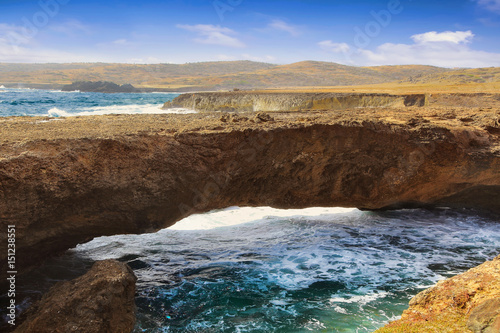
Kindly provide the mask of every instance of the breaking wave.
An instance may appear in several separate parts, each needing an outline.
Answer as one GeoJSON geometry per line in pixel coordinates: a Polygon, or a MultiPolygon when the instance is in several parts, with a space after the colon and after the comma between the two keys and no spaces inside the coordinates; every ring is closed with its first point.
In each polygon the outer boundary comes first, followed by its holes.
{"type": "Polygon", "coordinates": [[[500,231],[497,221],[471,213],[448,210],[404,210],[392,212],[363,212],[356,209],[318,208],[303,210],[278,210],[266,207],[256,208],[232,208],[188,217],[170,228],[151,234],[102,237],[78,246],[63,257],[49,263],[34,276],[34,284],[54,279],[50,272],[67,272],[86,263],[87,267],[94,261],[112,258],[128,263],[138,277],[136,303],[138,308],[135,332],[298,332],[317,331],[340,332],[371,332],[400,315],[415,294],[445,278],[462,272],[496,256],[500,247],[500,231]]]}
{"type": "Polygon", "coordinates": [[[57,108],[53,108],[48,111],[46,115],[52,117],[61,117],[84,116],[118,114],[182,114],[197,113],[193,110],[180,108],[172,109],[161,109],[162,105],[145,104],[147,105],[130,105],[108,106],[87,108],[83,110],[75,112],[70,112],[57,108]]]}

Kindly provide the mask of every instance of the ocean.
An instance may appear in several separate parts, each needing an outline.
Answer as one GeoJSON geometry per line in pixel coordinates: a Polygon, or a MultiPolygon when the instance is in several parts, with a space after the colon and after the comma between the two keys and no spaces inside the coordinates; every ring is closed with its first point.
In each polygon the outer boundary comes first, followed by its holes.
{"type": "MultiPolygon", "coordinates": [[[[500,229],[495,218],[467,210],[438,209],[432,210],[418,209],[381,212],[368,212],[350,208],[313,208],[298,210],[280,210],[267,207],[230,207],[226,209],[188,217],[169,228],[150,234],[101,237],[67,251],[64,255],[51,259],[19,280],[18,287],[23,299],[19,301],[18,310],[23,311],[55,282],[76,277],[84,273],[95,261],[113,258],[129,264],[137,276],[137,322],[134,332],[298,332],[372,332],[400,315],[414,295],[438,281],[465,271],[495,257],[500,251],[500,229]]],[[[177,94],[121,94],[69,93],[35,90],[4,90],[0,94],[0,116],[33,115],[53,116],[116,113],[136,113],[165,112],[159,109],[164,102],[173,99],[177,94]]],[[[0,299],[2,317],[8,299],[4,294],[0,299]]],[[[187,109],[173,112],[192,112],[187,109]]]]}
{"type": "Polygon", "coordinates": [[[226,209],[189,217],[168,228],[152,234],[100,237],[66,252],[64,256],[52,259],[32,272],[19,283],[26,298],[20,308],[24,309],[57,281],[74,278],[84,273],[96,260],[115,259],[129,264],[138,278],[136,299],[137,323],[134,332],[260,332],[291,332],[372,332],[400,315],[414,295],[441,280],[493,259],[500,252],[500,230],[496,220],[470,212],[445,209],[428,211],[420,209],[385,212],[364,212],[356,209],[334,208],[314,208],[302,210],[280,210],[269,208],[230,207],[226,209]]]}
{"type": "Polygon", "coordinates": [[[170,101],[180,94],[174,93],[121,93],[113,94],[76,92],[65,92],[53,90],[21,89],[6,89],[0,87],[0,116],[41,116],[60,117],[93,115],[114,114],[143,114],[180,113],[193,113],[194,111],[186,109],[176,109],[162,110],[161,108],[166,101],[170,101]]]}

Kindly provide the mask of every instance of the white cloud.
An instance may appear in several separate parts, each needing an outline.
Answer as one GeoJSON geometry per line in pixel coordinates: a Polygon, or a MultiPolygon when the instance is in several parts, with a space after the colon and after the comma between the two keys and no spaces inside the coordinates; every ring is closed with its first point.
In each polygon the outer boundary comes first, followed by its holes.
{"type": "Polygon", "coordinates": [[[492,28],[496,28],[500,26],[500,22],[499,22],[488,17],[486,19],[486,17],[484,18],[479,18],[478,21],[484,25],[484,26],[492,28]]]}
{"type": "Polygon", "coordinates": [[[500,13],[500,0],[476,0],[478,4],[488,10],[493,12],[500,13]]]}
{"type": "Polygon", "coordinates": [[[479,67],[500,66],[500,54],[475,50],[470,47],[474,34],[470,31],[458,31],[454,32],[442,32],[444,33],[431,32],[410,36],[414,43],[408,44],[400,44],[386,43],[379,46],[375,50],[361,49],[355,49],[344,43],[334,43],[330,41],[324,41],[319,43],[320,47],[336,55],[335,61],[351,64],[362,65],[393,65],[416,64],[431,65],[443,67],[479,67]],[[338,55],[342,52],[342,56],[338,55]]]}
{"type": "Polygon", "coordinates": [[[468,31],[455,31],[457,32],[448,31],[440,33],[433,31],[421,34],[410,36],[414,41],[421,44],[432,42],[443,42],[456,44],[465,43],[470,43],[474,35],[470,30],[468,31]]]}
{"type": "Polygon", "coordinates": [[[113,41],[97,43],[96,46],[100,48],[109,49],[113,49],[127,47],[133,46],[137,44],[136,42],[129,41],[129,40],[125,38],[121,38],[113,41]]]}
{"type": "Polygon", "coordinates": [[[12,46],[16,46],[29,44],[33,36],[23,27],[2,23],[0,23],[0,42],[7,44],[11,44],[12,46]]]}
{"type": "Polygon", "coordinates": [[[177,27],[185,30],[197,33],[200,37],[193,40],[198,43],[205,44],[225,46],[237,48],[242,48],[246,45],[238,39],[230,35],[236,35],[236,32],[228,28],[218,26],[198,24],[199,25],[177,25],[177,27]]]}
{"type": "Polygon", "coordinates": [[[76,33],[80,33],[82,32],[86,34],[91,34],[92,30],[90,27],[84,24],[77,20],[72,19],[65,22],[64,23],[56,24],[49,26],[49,29],[53,31],[65,34],[70,36],[74,36],[76,33]]]}
{"type": "Polygon", "coordinates": [[[346,43],[336,43],[330,40],[324,40],[326,41],[319,42],[318,45],[323,49],[330,52],[337,53],[346,53],[350,51],[351,50],[350,46],[346,43]]]}
{"type": "Polygon", "coordinates": [[[302,34],[301,33],[296,27],[292,26],[281,20],[275,19],[268,26],[268,28],[280,31],[286,32],[295,37],[296,37],[302,34]]]}
{"type": "Polygon", "coordinates": [[[44,48],[37,44],[35,40],[34,41],[35,32],[27,30],[25,27],[0,23],[0,62],[19,62],[23,63],[30,62],[66,62],[89,61],[91,60],[82,55],[77,55],[62,51],[44,48]]]}
{"type": "Polygon", "coordinates": [[[77,55],[56,50],[47,49],[33,48],[6,43],[2,40],[0,40],[0,62],[15,63],[34,63],[32,62],[41,63],[66,62],[85,62],[93,60],[81,55],[77,55]]]}
{"type": "Polygon", "coordinates": [[[112,44],[116,45],[120,45],[125,46],[123,45],[128,45],[131,43],[126,39],[119,39],[112,42],[112,44]]]}

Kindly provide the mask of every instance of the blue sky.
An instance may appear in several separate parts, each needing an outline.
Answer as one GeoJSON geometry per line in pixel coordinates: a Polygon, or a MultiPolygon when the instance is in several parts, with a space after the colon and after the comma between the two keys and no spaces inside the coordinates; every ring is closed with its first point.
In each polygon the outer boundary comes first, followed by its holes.
{"type": "Polygon", "coordinates": [[[339,1],[289,0],[285,1],[259,0],[190,0],[184,1],[132,0],[1,0],[0,5],[0,62],[97,62],[156,63],[178,63],[225,60],[251,60],[282,64],[306,60],[329,61],[358,66],[372,65],[423,64],[450,67],[477,67],[500,66],[500,0],[359,0],[339,1]]]}

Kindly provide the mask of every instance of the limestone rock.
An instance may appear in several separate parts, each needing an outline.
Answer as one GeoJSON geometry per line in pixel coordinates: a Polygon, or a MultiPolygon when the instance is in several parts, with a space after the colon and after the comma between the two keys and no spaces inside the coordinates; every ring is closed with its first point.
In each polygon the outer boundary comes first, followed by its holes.
{"type": "Polygon", "coordinates": [[[19,333],[67,333],[71,332],[80,333],[130,333],[135,325],[135,305],[134,301],[136,277],[130,268],[125,264],[112,260],[96,262],[89,272],[74,280],[56,284],[41,300],[30,309],[27,318],[14,332],[19,333]]]}
{"type": "Polygon", "coordinates": [[[500,296],[499,298],[491,299],[487,300],[482,303],[472,311],[467,324],[468,328],[475,333],[496,333],[500,332],[500,296]]]}
{"type": "MultiPolygon", "coordinates": [[[[22,270],[46,258],[99,236],[117,234],[153,232],[166,227],[191,214],[234,206],[267,206],[286,209],[316,206],[378,209],[433,206],[482,209],[500,212],[500,136],[483,127],[498,117],[498,110],[403,108],[364,108],[323,112],[290,112],[221,114],[217,112],[186,115],[122,115],[70,117],[53,122],[50,118],[18,117],[0,119],[0,224],[4,231],[8,225],[16,225],[16,268],[22,270]],[[465,123],[459,119],[470,119],[465,123]]],[[[6,232],[0,234],[0,272],[6,272],[6,232]]]]}
{"type": "Polygon", "coordinates": [[[500,256],[492,260],[449,279],[440,282],[436,285],[418,294],[410,301],[409,308],[405,310],[400,320],[391,323],[376,332],[381,333],[399,332],[403,331],[425,333],[435,332],[486,333],[500,333],[500,256]]]}
{"type": "Polygon", "coordinates": [[[234,91],[232,92],[204,93],[186,94],[180,95],[172,101],[164,104],[164,109],[181,107],[203,112],[211,111],[244,112],[252,111],[257,112],[262,111],[266,112],[273,111],[334,110],[341,110],[358,107],[385,107],[424,106],[426,102],[426,96],[423,94],[414,94],[405,96],[385,94],[330,93],[263,93],[234,91]]]}

